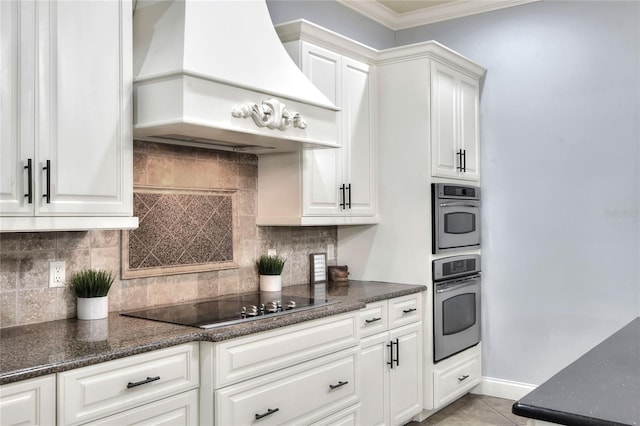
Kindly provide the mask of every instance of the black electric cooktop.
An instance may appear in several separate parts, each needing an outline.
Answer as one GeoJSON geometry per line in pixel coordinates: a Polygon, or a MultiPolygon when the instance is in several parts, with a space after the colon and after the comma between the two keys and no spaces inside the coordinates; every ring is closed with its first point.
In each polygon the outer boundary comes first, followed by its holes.
{"type": "Polygon", "coordinates": [[[121,315],[207,329],[249,321],[262,319],[274,316],[330,305],[339,302],[322,299],[286,295],[279,292],[257,292],[230,296],[224,296],[219,298],[191,303],[189,302],[173,305],[121,313],[121,315]]]}

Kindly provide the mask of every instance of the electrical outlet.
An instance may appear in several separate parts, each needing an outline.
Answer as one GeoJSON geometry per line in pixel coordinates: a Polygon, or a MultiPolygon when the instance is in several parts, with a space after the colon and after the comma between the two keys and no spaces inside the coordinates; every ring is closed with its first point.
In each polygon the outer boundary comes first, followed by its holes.
{"type": "Polygon", "coordinates": [[[64,287],[66,279],[65,265],[65,261],[51,261],[50,264],[49,287],[64,287]]]}
{"type": "Polygon", "coordinates": [[[335,260],[335,248],[334,244],[328,244],[327,247],[327,260],[335,260]]]}
{"type": "Polygon", "coordinates": [[[276,249],[268,249],[267,253],[269,257],[270,256],[276,256],[276,249]]]}

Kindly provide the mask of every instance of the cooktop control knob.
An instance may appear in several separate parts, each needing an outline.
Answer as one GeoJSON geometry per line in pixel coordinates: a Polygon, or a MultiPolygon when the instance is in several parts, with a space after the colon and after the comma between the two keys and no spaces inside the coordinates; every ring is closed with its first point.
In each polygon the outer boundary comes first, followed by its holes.
{"type": "Polygon", "coordinates": [[[296,306],[296,302],[292,300],[288,302],[287,303],[287,309],[294,309],[296,306]]]}
{"type": "Polygon", "coordinates": [[[278,307],[276,302],[274,301],[267,303],[265,308],[267,313],[274,313],[278,312],[278,307]]]}
{"type": "Polygon", "coordinates": [[[258,315],[258,308],[254,305],[252,305],[248,307],[250,308],[246,308],[246,316],[249,317],[254,317],[258,315]]]}

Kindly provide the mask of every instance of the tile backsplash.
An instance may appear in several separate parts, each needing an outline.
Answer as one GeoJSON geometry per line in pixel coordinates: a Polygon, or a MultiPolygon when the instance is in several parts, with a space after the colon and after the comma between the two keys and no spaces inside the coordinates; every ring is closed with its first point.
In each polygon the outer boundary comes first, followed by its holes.
{"type": "Polygon", "coordinates": [[[74,272],[89,267],[113,271],[117,277],[109,294],[110,311],[120,311],[259,289],[258,277],[254,264],[255,259],[272,247],[287,260],[283,273],[283,286],[309,282],[309,253],[326,252],[327,244],[337,244],[337,227],[256,227],[257,159],[254,155],[141,142],[134,142],[134,184],[141,186],[195,188],[217,190],[235,190],[237,195],[238,241],[236,261],[240,267],[233,269],[120,280],[122,235],[120,231],[94,231],[0,234],[0,327],[5,327],[75,317],[75,300],[65,288],[48,288],[49,262],[53,260],[65,260],[67,277],[74,272]]]}

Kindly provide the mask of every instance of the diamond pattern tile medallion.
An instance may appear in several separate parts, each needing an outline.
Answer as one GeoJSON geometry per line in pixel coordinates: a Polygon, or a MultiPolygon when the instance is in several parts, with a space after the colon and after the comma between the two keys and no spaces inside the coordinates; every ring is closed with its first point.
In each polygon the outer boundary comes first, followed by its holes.
{"type": "Polygon", "coordinates": [[[122,278],[130,278],[145,277],[223,269],[237,268],[234,257],[235,249],[235,191],[218,191],[187,189],[165,189],[137,187],[134,191],[134,215],[139,217],[139,229],[123,232],[122,259],[122,278]]]}

